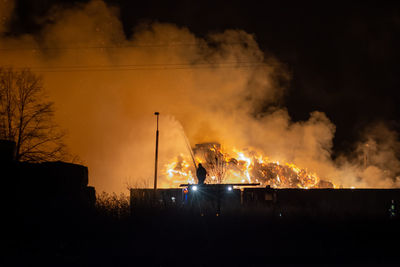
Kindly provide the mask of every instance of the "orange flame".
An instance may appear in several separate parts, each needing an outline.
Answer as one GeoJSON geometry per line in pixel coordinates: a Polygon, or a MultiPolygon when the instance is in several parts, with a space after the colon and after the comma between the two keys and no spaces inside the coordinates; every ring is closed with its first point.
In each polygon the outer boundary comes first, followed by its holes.
{"type": "MultiPolygon", "coordinates": [[[[278,161],[273,161],[257,152],[247,150],[241,151],[233,148],[232,153],[226,153],[220,146],[210,145],[200,153],[195,153],[196,163],[201,162],[208,172],[206,183],[260,183],[260,186],[270,186],[274,188],[301,188],[305,189],[314,188],[335,188],[335,185],[325,179],[321,180],[318,175],[292,163],[286,163],[282,164],[278,161]]],[[[190,158],[181,155],[166,165],[164,171],[165,181],[164,185],[167,187],[176,187],[183,183],[196,183],[197,179],[195,176],[195,167],[189,164],[190,158]]]]}

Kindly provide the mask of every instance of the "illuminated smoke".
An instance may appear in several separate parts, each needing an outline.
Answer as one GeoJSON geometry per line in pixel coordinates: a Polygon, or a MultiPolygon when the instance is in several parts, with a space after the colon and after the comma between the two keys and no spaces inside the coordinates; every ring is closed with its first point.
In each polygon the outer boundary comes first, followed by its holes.
{"type": "Polygon", "coordinates": [[[372,187],[387,188],[400,186],[400,161],[397,159],[400,151],[400,142],[398,142],[398,134],[389,129],[384,123],[380,122],[372,124],[363,131],[361,139],[356,145],[356,149],[352,155],[344,156],[338,159],[338,164],[342,170],[341,180],[343,184],[352,184],[357,187],[372,187]]]}
{"type": "Polygon", "coordinates": [[[7,30],[12,18],[12,15],[15,4],[13,0],[0,0],[0,35],[6,31],[7,30]]]}
{"type": "MultiPolygon", "coordinates": [[[[150,186],[154,168],[155,111],[160,111],[160,166],[164,166],[181,153],[188,154],[184,137],[185,133],[192,144],[217,141],[227,147],[256,148],[272,159],[294,163],[344,186],[380,186],[383,178],[384,185],[392,186],[394,175],[380,176],[386,165],[371,165],[365,170],[355,161],[342,158],[339,164],[331,160],[332,141],[336,128],[323,112],[316,111],[311,113],[307,121],[293,122],[285,108],[279,107],[284,91],[280,84],[289,79],[284,67],[271,55],[267,55],[259,49],[254,36],[241,30],[228,30],[201,38],[194,35],[187,28],[165,23],[150,23],[138,25],[129,40],[124,34],[117,8],[107,6],[104,2],[96,0],[85,4],[80,4],[68,9],[53,7],[40,33],[34,36],[3,37],[0,42],[0,65],[19,67],[28,67],[44,76],[45,85],[56,105],[58,123],[69,131],[67,143],[72,151],[79,155],[89,167],[91,183],[99,190],[114,191],[126,190],[124,183],[128,181],[132,185],[144,178],[150,186]],[[372,174],[374,179],[367,178],[372,174]]],[[[8,2],[7,9],[1,9],[1,17],[9,17],[14,3],[8,2]]],[[[378,155],[394,156],[378,149],[378,155]]],[[[0,30],[5,33],[7,23],[3,23],[0,30]]]]}

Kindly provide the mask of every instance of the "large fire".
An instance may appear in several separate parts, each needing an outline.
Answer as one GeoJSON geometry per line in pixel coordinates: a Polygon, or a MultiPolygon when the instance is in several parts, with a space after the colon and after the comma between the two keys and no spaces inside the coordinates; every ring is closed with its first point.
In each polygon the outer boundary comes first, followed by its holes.
{"type": "Polygon", "coordinates": [[[309,171],[305,168],[301,168],[291,163],[282,163],[278,161],[274,161],[253,150],[247,150],[240,151],[236,149],[232,149],[230,153],[223,150],[220,144],[214,143],[205,143],[203,144],[197,144],[193,151],[193,158],[188,156],[180,155],[170,163],[166,164],[164,171],[166,184],[163,184],[168,187],[177,187],[183,183],[197,183],[197,179],[195,173],[194,161],[203,165],[207,171],[207,176],[206,183],[259,183],[264,187],[269,185],[274,188],[301,188],[305,189],[314,188],[335,188],[334,184],[318,177],[315,173],[309,171]]]}

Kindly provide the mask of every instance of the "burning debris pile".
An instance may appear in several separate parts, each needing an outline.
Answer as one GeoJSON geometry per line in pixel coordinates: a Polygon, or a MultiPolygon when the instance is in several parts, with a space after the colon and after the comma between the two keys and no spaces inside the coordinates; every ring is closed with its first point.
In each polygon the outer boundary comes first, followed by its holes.
{"type": "MultiPolygon", "coordinates": [[[[231,153],[225,152],[219,143],[204,143],[197,144],[193,150],[193,155],[196,163],[201,163],[207,170],[207,176],[206,183],[259,183],[264,187],[269,185],[274,188],[333,188],[335,187],[331,182],[321,179],[314,173],[290,163],[281,163],[277,161],[272,161],[268,158],[252,150],[247,150],[240,151],[233,149],[231,153]]],[[[180,155],[172,162],[165,166],[165,174],[167,182],[170,187],[175,187],[182,183],[197,183],[194,164],[190,158],[180,155]]]]}

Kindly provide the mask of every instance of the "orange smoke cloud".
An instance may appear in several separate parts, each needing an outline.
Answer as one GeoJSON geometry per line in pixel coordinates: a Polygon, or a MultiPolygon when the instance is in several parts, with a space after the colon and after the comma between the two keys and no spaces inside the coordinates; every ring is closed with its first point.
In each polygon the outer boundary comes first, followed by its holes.
{"type": "MultiPolygon", "coordinates": [[[[67,9],[55,8],[51,11],[40,33],[34,36],[0,37],[0,66],[27,67],[44,76],[45,85],[56,105],[58,123],[70,132],[67,143],[71,151],[79,155],[89,167],[91,184],[101,191],[122,191],[126,189],[125,182],[133,183],[142,179],[152,180],[154,168],[155,111],[160,111],[160,167],[181,153],[188,153],[184,137],[185,133],[192,144],[203,142],[215,141],[231,147],[255,147],[273,159],[288,161],[307,168],[344,186],[357,185],[359,177],[363,178],[356,163],[348,163],[339,165],[331,160],[332,140],[334,136],[335,127],[324,113],[316,111],[310,114],[309,120],[301,122],[292,122],[286,110],[277,106],[283,95],[284,89],[279,81],[290,79],[284,67],[273,57],[260,50],[253,35],[240,30],[228,30],[202,38],[195,36],[187,28],[165,23],[150,23],[137,26],[130,40],[125,35],[116,8],[107,6],[104,2],[96,0],[67,9]],[[268,107],[269,112],[260,112],[268,107]]],[[[10,1],[8,9],[0,16],[7,17],[11,14],[13,5],[10,1]]],[[[365,186],[374,186],[375,181],[362,180],[365,186]]],[[[384,186],[394,186],[385,181],[384,186]]]]}

